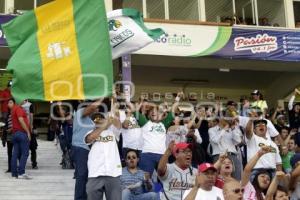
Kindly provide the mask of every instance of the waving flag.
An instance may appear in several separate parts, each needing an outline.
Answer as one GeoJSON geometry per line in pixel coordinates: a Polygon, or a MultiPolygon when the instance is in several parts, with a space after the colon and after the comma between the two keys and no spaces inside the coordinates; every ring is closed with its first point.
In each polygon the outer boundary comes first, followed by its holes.
{"type": "Polygon", "coordinates": [[[77,99],[90,99],[110,95],[112,91],[113,72],[111,51],[109,39],[107,19],[103,0],[56,0],[16,18],[3,26],[8,44],[13,54],[8,64],[8,70],[12,71],[13,75],[12,95],[19,101],[25,99],[53,101],[54,100],[77,99]]]}
{"type": "Polygon", "coordinates": [[[107,13],[110,39],[111,49],[112,47],[112,53],[113,59],[121,56],[138,50],[153,42],[165,33],[162,29],[155,29],[149,30],[144,24],[142,15],[135,9],[126,9],[121,9],[112,11],[107,13]]]}

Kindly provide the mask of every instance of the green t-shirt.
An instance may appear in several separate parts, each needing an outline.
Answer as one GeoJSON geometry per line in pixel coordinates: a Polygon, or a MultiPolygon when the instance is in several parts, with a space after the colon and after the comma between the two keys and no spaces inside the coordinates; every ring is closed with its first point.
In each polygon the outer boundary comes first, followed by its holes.
{"type": "Polygon", "coordinates": [[[281,156],[282,160],[282,166],[284,170],[292,169],[292,167],[290,163],[290,161],[294,154],[294,152],[288,152],[286,156],[281,156]]]}

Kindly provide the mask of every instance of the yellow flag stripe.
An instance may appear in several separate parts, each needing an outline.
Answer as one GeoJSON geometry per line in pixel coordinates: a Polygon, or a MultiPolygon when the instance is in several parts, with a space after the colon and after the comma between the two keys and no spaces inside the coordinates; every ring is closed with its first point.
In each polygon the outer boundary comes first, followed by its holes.
{"type": "Polygon", "coordinates": [[[74,99],[84,99],[83,83],[79,78],[82,74],[80,60],[77,45],[76,33],[75,29],[72,0],[57,0],[48,5],[36,9],[35,13],[37,20],[38,27],[37,38],[41,57],[42,65],[45,99],[49,101],[53,100],[74,99]]]}

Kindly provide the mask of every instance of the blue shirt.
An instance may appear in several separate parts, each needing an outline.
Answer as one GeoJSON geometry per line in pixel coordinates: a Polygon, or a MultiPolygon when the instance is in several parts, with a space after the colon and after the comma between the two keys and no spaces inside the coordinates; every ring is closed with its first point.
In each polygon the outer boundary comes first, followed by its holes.
{"type": "Polygon", "coordinates": [[[133,173],[129,172],[127,167],[124,167],[122,170],[122,174],[120,178],[121,180],[121,182],[122,190],[126,188],[126,187],[130,185],[134,185],[138,183],[141,183],[139,187],[136,188],[131,190],[132,193],[136,195],[143,194],[144,192],[145,185],[144,176],[144,171],[139,169],[136,173],[133,173]]]}
{"type": "Polygon", "coordinates": [[[79,108],[76,113],[75,111],[73,122],[73,128],[72,145],[74,146],[83,148],[87,150],[90,150],[89,146],[85,143],[84,139],[86,134],[90,131],[94,129],[95,125],[94,123],[89,116],[83,117],[83,112],[85,108],[79,108]]]}

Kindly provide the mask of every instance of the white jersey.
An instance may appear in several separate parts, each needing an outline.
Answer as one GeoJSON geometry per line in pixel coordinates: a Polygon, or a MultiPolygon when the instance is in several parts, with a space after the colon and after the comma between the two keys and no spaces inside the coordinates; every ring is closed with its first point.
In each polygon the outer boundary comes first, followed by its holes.
{"type": "Polygon", "coordinates": [[[143,145],[142,152],[145,153],[149,153],[164,154],[164,153],[166,149],[166,130],[164,125],[161,121],[157,123],[150,120],[142,127],[143,141],[143,145]]]}
{"type": "Polygon", "coordinates": [[[166,194],[167,198],[171,200],[181,200],[183,199],[183,195],[185,191],[193,187],[194,185],[197,172],[197,169],[191,167],[184,170],[180,168],[174,163],[170,164],[167,164],[167,168],[166,173],[163,177],[159,177],[164,188],[165,194],[161,193],[161,200],[166,200],[165,193],[166,194]]]}
{"type": "MultiPolygon", "coordinates": [[[[98,139],[94,142],[89,153],[88,158],[88,176],[89,178],[101,176],[106,176],[117,177],[122,174],[122,168],[118,149],[117,142],[119,138],[120,133],[120,129],[118,129],[112,125],[108,129],[103,131],[100,135],[98,139]]],[[[89,135],[92,131],[91,131],[86,134],[85,139],[89,135]]]]}

